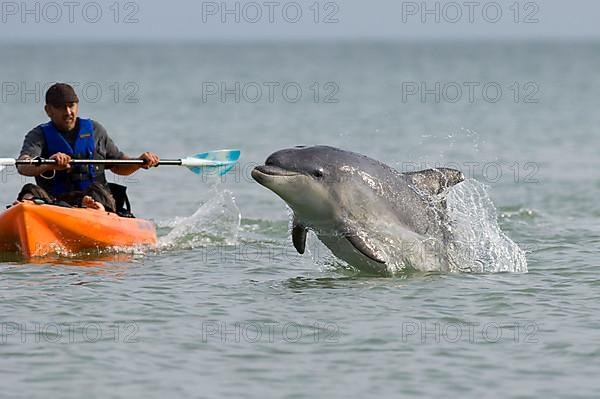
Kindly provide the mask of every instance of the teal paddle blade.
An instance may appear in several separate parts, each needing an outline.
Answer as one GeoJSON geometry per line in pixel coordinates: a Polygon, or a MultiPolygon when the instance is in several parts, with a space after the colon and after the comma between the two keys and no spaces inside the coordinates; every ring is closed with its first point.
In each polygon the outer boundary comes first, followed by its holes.
{"type": "Polygon", "coordinates": [[[183,165],[188,167],[194,174],[214,174],[218,176],[223,176],[235,167],[235,165],[241,154],[240,150],[221,150],[202,153],[194,155],[183,160],[183,165]]]}

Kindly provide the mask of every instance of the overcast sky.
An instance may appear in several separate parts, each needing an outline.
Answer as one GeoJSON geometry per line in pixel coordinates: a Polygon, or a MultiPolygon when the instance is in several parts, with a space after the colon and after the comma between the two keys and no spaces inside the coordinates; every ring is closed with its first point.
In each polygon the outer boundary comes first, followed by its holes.
{"type": "Polygon", "coordinates": [[[536,0],[459,1],[345,0],[248,1],[150,0],[137,1],[117,0],[81,1],[59,0],[55,2],[43,1],[1,1],[0,41],[32,40],[163,40],[298,39],[377,38],[384,39],[523,38],[528,39],[551,38],[600,38],[600,0],[536,0]]]}

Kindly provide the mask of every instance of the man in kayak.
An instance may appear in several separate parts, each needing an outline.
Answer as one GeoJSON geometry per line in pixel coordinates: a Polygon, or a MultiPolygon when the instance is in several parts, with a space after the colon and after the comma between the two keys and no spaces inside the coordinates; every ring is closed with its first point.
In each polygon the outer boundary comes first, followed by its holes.
{"type": "MultiPolygon", "coordinates": [[[[104,127],[95,120],[78,118],[78,106],[79,100],[72,86],[64,83],[56,83],[48,89],[45,98],[46,102],[45,109],[50,121],[34,128],[26,135],[19,158],[21,160],[40,158],[48,158],[56,160],[56,164],[42,165],[18,165],[18,172],[23,175],[34,177],[38,187],[48,193],[50,198],[59,199],[68,197],[70,193],[75,191],[84,192],[95,183],[108,188],[103,165],[70,165],[71,159],[132,159],[121,152],[108,135],[104,127]]],[[[137,158],[145,161],[144,165],[116,165],[106,167],[114,173],[120,175],[130,175],[141,168],[148,169],[157,165],[160,160],[158,156],[151,152],[145,152],[137,158]]]]}

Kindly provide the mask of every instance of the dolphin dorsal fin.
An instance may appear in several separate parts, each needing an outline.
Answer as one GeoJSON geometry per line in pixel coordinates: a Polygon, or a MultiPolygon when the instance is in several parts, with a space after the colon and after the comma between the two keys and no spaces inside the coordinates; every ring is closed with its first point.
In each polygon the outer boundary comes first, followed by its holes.
{"type": "Polygon", "coordinates": [[[437,195],[441,193],[445,190],[465,180],[463,173],[458,170],[446,168],[436,168],[434,169],[429,169],[421,171],[403,173],[411,179],[416,189],[423,190],[431,195],[437,195]]]}

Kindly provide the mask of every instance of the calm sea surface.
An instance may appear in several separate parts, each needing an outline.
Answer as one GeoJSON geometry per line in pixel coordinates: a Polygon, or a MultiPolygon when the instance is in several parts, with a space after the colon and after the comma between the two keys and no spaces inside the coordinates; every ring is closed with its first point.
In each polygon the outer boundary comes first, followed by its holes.
{"type": "MultiPolygon", "coordinates": [[[[181,168],[163,167],[127,178],[110,176],[111,180],[127,184],[136,215],[155,221],[162,241],[158,249],[72,259],[47,259],[32,265],[0,259],[0,397],[38,398],[58,395],[63,398],[266,397],[281,398],[348,397],[596,398],[600,389],[600,260],[600,157],[600,44],[590,43],[364,43],[316,44],[173,44],[66,46],[1,45],[0,74],[2,85],[0,157],[17,157],[24,134],[45,119],[42,96],[49,82],[66,81],[76,84],[81,99],[80,114],[99,120],[122,150],[133,156],[148,150],[173,158],[219,148],[241,148],[243,161],[222,183],[199,177],[181,168]],[[251,180],[249,171],[275,150],[299,144],[327,144],[366,154],[405,171],[434,165],[460,167],[467,176],[484,184],[503,232],[526,252],[528,273],[413,273],[371,278],[341,267],[314,237],[309,237],[310,254],[298,256],[290,243],[288,210],[280,199],[251,180]]],[[[9,204],[25,181],[10,169],[1,173],[0,204],[9,204]]]]}

